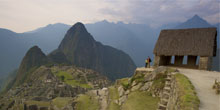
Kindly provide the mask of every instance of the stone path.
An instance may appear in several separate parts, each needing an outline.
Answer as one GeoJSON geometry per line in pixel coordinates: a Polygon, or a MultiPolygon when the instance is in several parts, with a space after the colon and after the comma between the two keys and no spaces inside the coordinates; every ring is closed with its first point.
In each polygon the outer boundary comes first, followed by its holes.
{"type": "Polygon", "coordinates": [[[109,93],[108,88],[102,88],[104,89],[92,90],[91,90],[89,94],[91,95],[92,93],[92,97],[93,96],[98,99],[100,107],[100,109],[98,110],[107,110],[108,104],[108,99],[109,93]]]}
{"type": "Polygon", "coordinates": [[[195,87],[197,94],[200,100],[200,110],[220,110],[220,95],[215,94],[215,92],[212,88],[212,87],[216,78],[217,79],[220,81],[220,72],[216,72],[200,70],[186,69],[177,69],[181,71],[179,72],[185,75],[190,79],[192,83],[195,87]]]}
{"type": "Polygon", "coordinates": [[[99,101],[101,108],[100,106],[100,110],[107,110],[108,102],[108,96],[109,92],[107,88],[102,88],[104,89],[99,90],[99,101]]]}

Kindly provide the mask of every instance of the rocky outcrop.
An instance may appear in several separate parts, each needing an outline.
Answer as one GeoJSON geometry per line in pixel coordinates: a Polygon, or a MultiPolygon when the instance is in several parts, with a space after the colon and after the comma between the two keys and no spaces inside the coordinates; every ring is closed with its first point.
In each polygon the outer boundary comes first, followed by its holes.
{"type": "Polygon", "coordinates": [[[115,82],[120,85],[117,90],[118,90],[119,98],[119,99],[114,102],[121,106],[127,100],[128,96],[131,92],[138,91],[147,91],[151,93],[153,97],[160,97],[162,93],[162,92],[164,85],[162,84],[166,82],[162,82],[156,86],[163,86],[160,88],[158,88],[153,85],[153,82],[155,85],[155,81],[159,79],[160,80],[168,76],[167,75],[168,68],[164,67],[160,67],[156,69],[155,70],[151,68],[140,68],[136,69],[135,73],[132,77],[128,79],[128,84],[120,84],[120,81],[115,82]]]}
{"type": "Polygon", "coordinates": [[[215,90],[216,94],[220,94],[220,82],[216,79],[214,84],[213,85],[213,89],[215,90]]]}

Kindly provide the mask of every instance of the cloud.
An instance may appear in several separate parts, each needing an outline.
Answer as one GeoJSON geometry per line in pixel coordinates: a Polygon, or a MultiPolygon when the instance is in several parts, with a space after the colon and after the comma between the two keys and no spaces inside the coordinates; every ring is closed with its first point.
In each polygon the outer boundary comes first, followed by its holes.
{"type": "Polygon", "coordinates": [[[78,21],[89,23],[99,21],[105,19],[114,22],[121,21],[129,23],[143,23],[148,24],[155,27],[165,24],[176,22],[182,22],[192,17],[193,15],[197,14],[207,20],[211,23],[215,23],[219,22],[220,10],[219,11],[220,4],[220,0],[0,0],[0,27],[4,28],[8,28],[20,32],[30,30],[52,23],[63,22],[61,23],[73,24],[78,21]]]}
{"type": "Polygon", "coordinates": [[[194,15],[197,14],[205,18],[211,23],[215,23],[219,22],[215,19],[219,19],[219,13],[220,1],[216,0],[124,0],[116,1],[117,0],[110,2],[109,3],[111,7],[104,7],[106,8],[100,10],[104,14],[108,14],[108,15],[116,18],[120,18],[119,20],[125,21],[127,22],[144,23],[149,24],[153,26],[156,26],[173,22],[182,22],[188,19],[194,15]],[[107,13],[107,12],[111,12],[112,13],[107,13]]]}

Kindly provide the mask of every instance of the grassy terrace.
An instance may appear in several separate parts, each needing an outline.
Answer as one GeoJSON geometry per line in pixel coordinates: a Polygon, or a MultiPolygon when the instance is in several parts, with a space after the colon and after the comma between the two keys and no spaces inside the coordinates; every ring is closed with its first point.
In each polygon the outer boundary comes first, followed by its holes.
{"type": "Polygon", "coordinates": [[[68,72],[62,71],[60,71],[56,73],[53,73],[60,78],[61,81],[62,79],[64,83],[65,81],[65,83],[70,85],[74,87],[75,86],[79,86],[83,88],[91,88],[93,87],[85,82],[81,82],[80,79],[76,80],[76,78],[75,78],[70,74],[68,72]],[[63,76],[63,79],[62,78],[63,76]]]}
{"type": "Polygon", "coordinates": [[[199,109],[199,105],[200,103],[199,99],[196,94],[194,87],[186,76],[183,75],[178,73],[178,74],[175,75],[176,80],[179,88],[178,88],[180,91],[180,106],[181,110],[197,110],[199,109]]]}
{"type": "Polygon", "coordinates": [[[99,105],[98,100],[93,97],[92,97],[88,95],[81,95],[77,98],[76,102],[77,102],[76,106],[76,110],[98,110],[99,109],[99,105]]]}
{"type": "Polygon", "coordinates": [[[157,105],[159,101],[159,98],[155,98],[151,96],[148,92],[144,91],[135,91],[130,94],[129,95],[127,100],[122,106],[122,110],[155,110],[157,109],[157,105]]]}
{"type": "Polygon", "coordinates": [[[120,106],[113,101],[117,100],[119,98],[118,91],[115,87],[109,87],[109,96],[110,102],[107,110],[120,110],[120,106]]]}
{"type": "Polygon", "coordinates": [[[26,101],[26,104],[29,105],[35,105],[43,107],[48,107],[50,104],[50,102],[42,101],[37,101],[29,100],[31,101],[26,101]]]}
{"type": "Polygon", "coordinates": [[[69,104],[69,102],[70,102],[74,99],[70,97],[58,97],[54,99],[53,98],[52,103],[54,106],[55,104],[57,108],[58,107],[60,109],[65,106],[69,104]]]}

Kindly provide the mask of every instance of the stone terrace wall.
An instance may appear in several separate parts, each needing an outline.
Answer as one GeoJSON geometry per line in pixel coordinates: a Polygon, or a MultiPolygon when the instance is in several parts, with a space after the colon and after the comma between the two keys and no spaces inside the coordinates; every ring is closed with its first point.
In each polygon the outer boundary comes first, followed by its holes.
{"type": "Polygon", "coordinates": [[[172,73],[167,75],[166,81],[165,83],[165,87],[163,88],[163,92],[158,105],[158,110],[198,110],[199,108],[199,100],[193,88],[193,84],[192,86],[190,82],[191,81],[187,82],[189,80],[183,75],[182,77],[181,74],[174,72],[172,73]],[[187,99],[183,99],[187,97],[185,96],[189,97],[187,99]],[[189,102],[184,100],[190,100],[189,102]],[[184,87],[184,91],[183,89],[184,87]]]}
{"type": "Polygon", "coordinates": [[[170,73],[172,74],[168,74],[167,77],[165,84],[165,86],[163,90],[162,97],[161,95],[160,101],[158,105],[158,110],[180,110],[179,101],[178,99],[179,95],[179,91],[177,86],[178,86],[176,82],[176,80],[173,74],[176,74],[174,73],[170,73]]]}
{"type": "Polygon", "coordinates": [[[174,76],[173,76],[171,80],[171,88],[169,100],[167,106],[167,110],[180,110],[180,106],[178,98],[180,95],[179,96],[179,91],[177,85],[178,87],[176,80],[174,76]]]}

